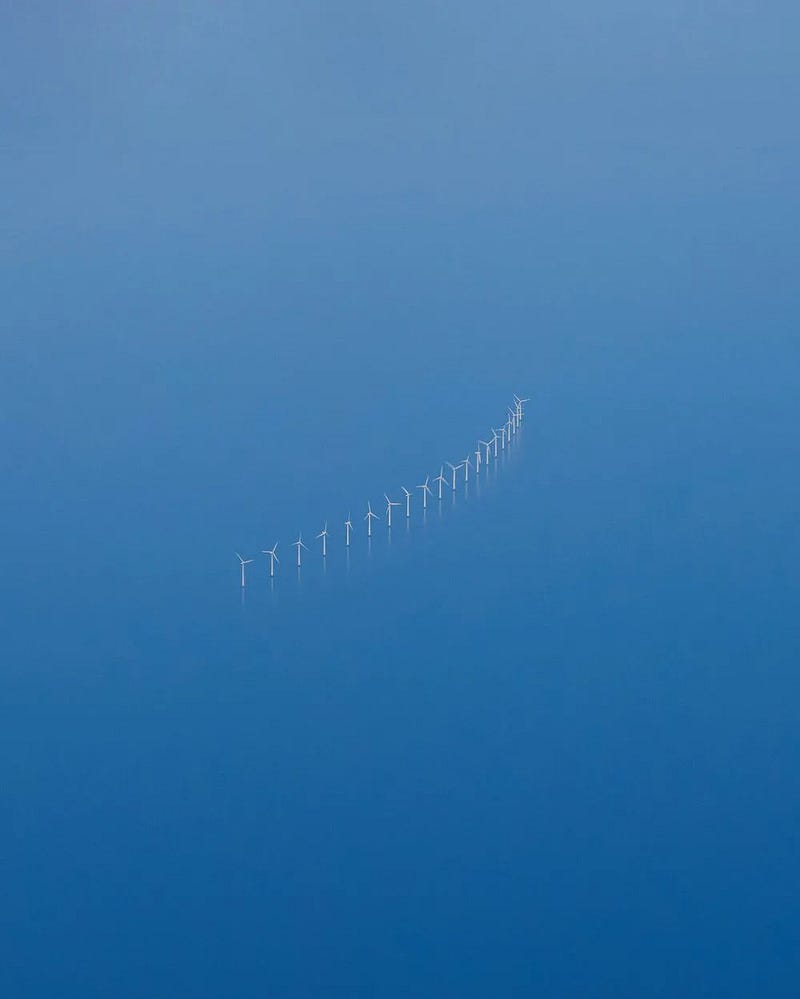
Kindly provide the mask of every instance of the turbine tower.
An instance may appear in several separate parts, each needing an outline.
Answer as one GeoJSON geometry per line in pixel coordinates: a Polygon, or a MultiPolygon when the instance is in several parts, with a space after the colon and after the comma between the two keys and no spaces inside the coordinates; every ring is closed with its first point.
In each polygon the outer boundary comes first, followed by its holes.
{"type": "Polygon", "coordinates": [[[442,465],[439,475],[434,478],[434,482],[438,482],[438,500],[442,500],[442,488],[446,480],[443,474],[443,467],[442,465]]]}
{"type": "Polygon", "coordinates": [[[346,538],[346,547],[350,547],[350,538],[351,532],[353,528],[351,521],[350,513],[348,513],[348,517],[345,522],[346,538]]]}
{"type": "Polygon", "coordinates": [[[488,465],[490,461],[491,450],[492,441],[485,442],[487,441],[480,440],[479,444],[485,447],[486,450],[485,455],[485,463],[488,465]]]}
{"type": "Polygon", "coordinates": [[[327,555],[327,539],[328,535],[327,522],[326,520],[323,529],[321,533],[317,535],[317,539],[322,539],[322,556],[324,559],[327,555]]]}
{"type": "Polygon", "coordinates": [[[471,459],[468,455],[461,464],[465,467],[465,485],[468,484],[469,478],[469,471],[471,464],[471,459]]]}
{"type": "Polygon", "coordinates": [[[411,514],[410,507],[411,492],[407,490],[407,489],[404,485],[401,489],[405,495],[406,509],[406,518],[409,519],[411,514]]]}

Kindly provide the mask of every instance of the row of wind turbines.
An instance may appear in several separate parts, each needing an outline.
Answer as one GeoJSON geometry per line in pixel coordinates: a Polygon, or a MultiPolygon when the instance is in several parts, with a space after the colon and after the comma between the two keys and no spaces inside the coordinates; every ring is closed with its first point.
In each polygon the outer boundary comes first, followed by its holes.
{"type": "MultiPolygon", "coordinates": [[[[457,488],[457,477],[459,470],[464,469],[464,484],[469,484],[470,469],[474,468],[475,476],[479,475],[482,465],[489,466],[493,456],[496,461],[500,453],[517,433],[524,418],[524,405],[531,400],[513,395],[514,405],[507,408],[507,419],[499,428],[492,428],[489,440],[479,440],[474,451],[457,464],[446,461],[433,481],[437,486],[437,498],[440,503],[443,498],[443,491],[449,487],[454,493],[457,488]],[[450,470],[449,477],[444,474],[445,464],[450,470]]],[[[394,508],[405,506],[405,516],[407,520],[411,517],[412,492],[403,485],[404,501],[392,500],[385,493],[387,528],[392,527],[392,512],[394,508]]],[[[271,549],[262,550],[262,554],[269,558],[269,578],[275,577],[275,567],[280,564],[276,542],[271,549]]],[[[433,498],[434,492],[430,487],[431,479],[429,475],[424,482],[414,487],[422,492],[422,511],[427,510],[429,496],[433,498]]],[[[327,520],[315,540],[321,541],[321,554],[323,559],[327,557],[329,533],[327,520]]],[[[299,569],[302,564],[302,553],[309,550],[300,533],[297,540],[291,544],[296,548],[296,564],[299,569]]],[[[372,509],[370,500],[364,517],[367,527],[367,537],[372,538],[372,522],[381,518],[372,509]]],[[[354,528],[349,513],[344,525],[345,546],[349,549],[354,528]]],[[[254,558],[244,558],[237,551],[236,555],[240,563],[242,589],[246,586],[245,566],[253,562],[254,558]]]]}

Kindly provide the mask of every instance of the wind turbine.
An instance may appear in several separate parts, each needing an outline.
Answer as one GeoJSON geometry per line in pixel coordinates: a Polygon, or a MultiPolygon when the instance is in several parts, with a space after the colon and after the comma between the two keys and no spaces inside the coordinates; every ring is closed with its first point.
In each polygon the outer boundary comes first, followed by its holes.
{"type": "MultiPolygon", "coordinates": [[[[499,433],[501,436],[501,449],[504,450],[505,448],[505,426],[497,429],[493,428],[493,432],[496,436],[499,433]]],[[[496,448],[495,450],[495,457],[496,455],[496,448]]]]}
{"type": "Polygon", "coordinates": [[[512,436],[516,433],[516,415],[514,410],[509,407],[507,411],[509,415],[509,422],[508,420],[509,431],[512,436]]]}
{"type": "Polygon", "coordinates": [[[297,548],[297,567],[299,568],[301,565],[301,553],[303,549],[308,550],[307,546],[303,543],[302,538],[302,534],[300,534],[298,540],[292,544],[297,548]]]}
{"type": "Polygon", "coordinates": [[[452,472],[452,490],[455,491],[456,489],[456,476],[458,465],[454,465],[448,461],[446,464],[451,468],[452,472]]]}
{"type": "Polygon", "coordinates": [[[368,502],[368,511],[364,518],[367,522],[368,527],[367,532],[367,536],[371,538],[372,531],[371,529],[372,519],[379,519],[377,515],[372,512],[371,508],[371,504],[372,503],[368,502]]]}
{"type": "Polygon", "coordinates": [[[327,522],[326,520],[323,530],[317,535],[317,539],[322,539],[322,555],[324,559],[327,554],[327,539],[328,535],[327,522]]]}
{"type": "Polygon", "coordinates": [[[494,446],[494,457],[497,458],[498,454],[498,444],[499,436],[497,432],[493,428],[492,433],[493,433],[492,442],[494,446]]]}
{"type": "Polygon", "coordinates": [[[475,459],[475,463],[476,475],[478,475],[480,470],[481,462],[481,455],[480,446],[474,451],[475,459]]]}
{"type": "Polygon", "coordinates": [[[427,494],[433,495],[431,490],[429,484],[430,477],[428,476],[423,484],[416,486],[422,490],[423,500],[423,510],[426,510],[427,506],[427,494]]]}
{"type": "Polygon", "coordinates": [[[439,486],[438,491],[438,498],[441,502],[442,496],[442,490],[443,484],[447,481],[443,475],[443,465],[440,470],[440,474],[434,478],[434,482],[438,482],[439,486]]]}
{"type": "Polygon", "coordinates": [[[348,517],[345,522],[346,536],[346,547],[350,547],[350,535],[353,528],[350,517],[350,513],[348,513],[348,517]]]}
{"type": "Polygon", "coordinates": [[[469,478],[469,471],[471,464],[471,459],[468,455],[461,464],[465,467],[465,485],[468,484],[469,478]]]}
{"type": "Polygon", "coordinates": [[[404,485],[401,489],[405,495],[406,503],[406,519],[410,518],[410,506],[411,492],[407,490],[407,489],[404,485]]]}
{"type": "Polygon", "coordinates": [[[517,406],[519,417],[517,418],[521,421],[523,419],[524,415],[523,405],[531,400],[528,398],[521,398],[515,395],[514,394],[514,399],[517,406]]]}
{"type": "Polygon", "coordinates": [[[387,525],[390,529],[392,525],[392,507],[401,505],[400,501],[391,501],[386,493],[384,494],[387,502],[387,525]]]}
{"type": "Polygon", "coordinates": [[[278,545],[276,543],[271,550],[262,550],[262,553],[270,557],[270,571],[269,573],[270,577],[274,577],[274,566],[276,562],[280,565],[280,561],[276,553],[278,545]]]}
{"type": "Polygon", "coordinates": [[[488,465],[490,461],[491,449],[492,441],[487,442],[480,439],[479,444],[485,447],[486,451],[485,456],[485,463],[488,465]]]}
{"type": "Polygon", "coordinates": [[[241,585],[244,589],[245,585],[245,565],[251,563],[254,559],[244,559],[238,552],[235,553],[241,564],[241,585]]]}

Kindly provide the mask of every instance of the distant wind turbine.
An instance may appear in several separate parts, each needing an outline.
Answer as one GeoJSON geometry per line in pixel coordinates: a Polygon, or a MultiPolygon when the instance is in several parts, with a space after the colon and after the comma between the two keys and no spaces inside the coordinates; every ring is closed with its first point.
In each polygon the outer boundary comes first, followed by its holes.
{"type": "Polygon", "coordinates": [[[270,571],[269,573],[270,577],[274,577],[274,567],[276,562],[280,565],[280,561],[276,553],[278,545],[276,543],[271,550],[262,550],[262,553],[270,557],[270,571]]]}
{"type": "Polygon", "coordinates": [[[485,462],[488,466],[490,459],[492,441],[487,442],[480,439],[479,444],[485,447],[486,450],[485,455],[485,462]]]}
{"type": "Polygon", "coordinates": [[[371,510],[371,503],[368,502],[368,511],[364,518],[367,522],[367,536],[371,538],[372,530],[372,519],[379,519],[377,515],[371,510]]]}
{"type": "Polygon", "coordinates": [[[353,527],[351,522],[350,513],[348,513],[348,517],[345,522],[346,536],[346,547],[350,547],[350,537],[353,527]]]}
{"type": "Polygon", "coordinates": [[[407,489],[404,485],[401,489],[405,495],[406,507],[406,519],[410,518],[411,513],[410,510],[410,506],[411,492],[407,490],[407,489]]]}
{"type": "Polygon", "coordinates": [[[443,467],[442,465],[439,475],[434,478],[434,482],[438,482],[438,499],[441,500],[442,498],[442,488],[446,480],[443,474],[443,467]]]}
{"type": "Polygon", "coordinates": [[[433,495],[431,490],[429,486],[430,477],[428,476],[423,484],[416,486],[422,490],[423,502],[423,510],[427,509],[427,494],[433,495]]]}
{"type": "Polygon", "coordinates": [[[254,559],[244,559],[238,552],[235,553],[241,564],[241,585],[244,589],[245,585],[245,565],[251,563],[254,559]]]}
{"type": "Polygon", "coordinates": [[[302,538],[302,534],[300,534],[297,541],[292,544],[297,548],[297,564],[298,569],[301,565],[301,554],[303,549],[308,550],[307,546],[303,543],[302,538]]]}
{"type": "Polygon", "coordinates": [[[392,525],[392,507],[401,505],[400,501],[391,501],[386,493],[385,495],[384,493],[387,504],[387,525],[390,529],[392,525]]]}
{"type": "Polygon", "coordinates": [[[465,484],[467,484],[469,480],[469,471],[471,464],[471,459],[468,455],[461,464],[462,464],[465,470],[465,484]]]}
{"type": "Polygon", "coordinates": [[[446,463],[452,471],[452,490],[455,491],[456,489],[456,477],[457,469],[461,466],[454,465],[448,461],[446,463]]]}
{"type": "Polygon", "coordinates": [[[323,529],[321,533],[317,535],[317,539],[322,539],[322,555],[324,559],[327,554],[327,539],[328,535],[327,522],[326,520],[323,529]]]}

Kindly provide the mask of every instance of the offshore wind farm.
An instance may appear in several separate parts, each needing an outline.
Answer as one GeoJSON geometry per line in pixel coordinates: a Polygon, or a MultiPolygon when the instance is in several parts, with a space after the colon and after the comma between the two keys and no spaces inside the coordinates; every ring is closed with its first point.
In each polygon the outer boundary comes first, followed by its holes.
{"type": "Polygon", "coordinates": [[[3,3],[2,406],[2,753],[3,954],[0,999],[746,999],[797,999],[800,979],[797,822],[800,511],[800,296],[795,275],[800,132],[786,126],[797,112],[800,5],[791,3],[345,3],[41,3],[3,3]]]}
{"type": "MultiPolygon", "coordinates": [[[[371,498],[366,500],[366,510],[363,517],[366,545],[371,546],[373,537],[377,535],[377,526],[373,528],[373,522],[381,522],[385,525],[386,537],[390,540],[393,527],[393,512],[395,508],[404,513],[403,521],[408,527],[415,513],[425,522],[430,496],[441,513],[445,489],[455,496],[460,486],[466,493],[470,482],[470,468],[474,468],[474,478],[479,481],[483,469],[487,475],[490,462],[490,447],[494,446],[494,458],[498,459],[498,440],[501,452],[506,450],[506,443],[510,446],[522,426],[525,415],[525,405],[531,399],[514,394],[512,405],[507,407],[505,420],[500,427],[492,429],[489,442],[479,438],[461,461],[453,462],[447,461],[440,466],[439,474],[431,480],[438,486],[436,494],[430,487],[431,475],[426,475],[424,482],[415,486],[422,494],[413,504],[413,492],[404,486],[400,487],[404,497],[403,501],[392,499],[386,490],[382,493],[386,504],[383,516],[373,510],[371,498]],[[481,459],[481,447],[485,448],[485,459],[481,459]],[[450,471],[449,477],[444,474],[445,464],[450,471]],[[457,474],[463,469],[463,476],[457,474]]],[[[349,511],[347,517],[342,519],[340,530],[329,530],[327,517],[322,529],[314,538],[321,543],[317,554],[324,566],[327,562],[329,543],[345,549],[349,559],[356,533],[349,511]]],[[[267,557],[266,573],[271,584],[279,574],[275,568],[281,564],[276,553],[279,542],[275,542],[271,549],[261,549],[261,554],[267,557]]],[[[303,565],[302,553],[310,551],[302,539],[303,535],[301,530],[291,546],[296,548],[296,578],[300,576],[303,565]]],[[[242,591],[246,588],[248,579],[244,568],[255,559],[246,559],[237,551],[235,555],[239,562],[240,570],[239,578],[242,591]]]]}

